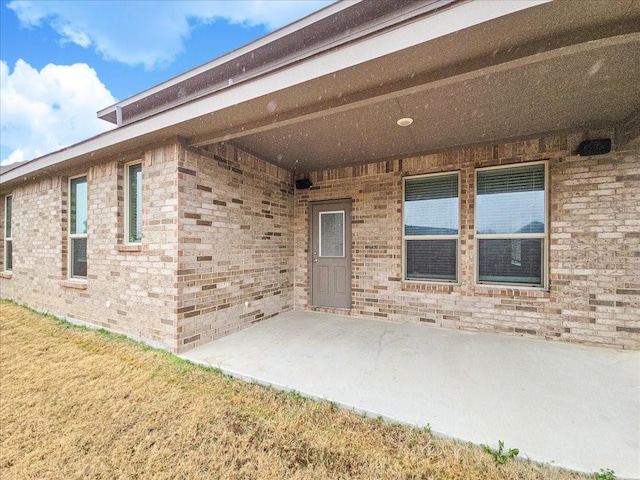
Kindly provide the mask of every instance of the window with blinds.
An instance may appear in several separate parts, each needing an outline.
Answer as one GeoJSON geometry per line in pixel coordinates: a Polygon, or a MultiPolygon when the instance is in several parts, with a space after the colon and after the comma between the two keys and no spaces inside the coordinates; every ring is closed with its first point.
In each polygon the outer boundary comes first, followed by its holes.
{"type": "Polygon", "coordinates": [[[459,210],[459,173],[448,173],[404,178],[403,212],[404,280],[458,282],[459,210]]]}
{"type": "Polygon", "coordinates": [[[476,171],[476,203],[477,279],[479,283],[490,283],[535,286],[543,287],[546,281],[545,274],[545,253],[547,242],[547,225],[546,164],[541,163],[481,169],[476,171]]]}
{"type": "Polygon", "coordinates": [[[12,253],[12,239],[13,241],[12,232],[12,195],[5,196],[5,202],[4,245],[4,270],[8,272],[12,271],[12,262],[13,258],[12,253]]]}
{"type": "Polygon", "coordinates": [[[126,174],[125,175],[126,193],[125,198],[125,224],[126,226],[125,237],[128,243],[140,243],[142,238],[142,162],[127,164],[125,167],[126,174]]]}
{"type": "Polygon", "coordinates": [[[69,222],[69,269],[71,278],[79,278],[83,279],[87,277],[87,238],[88,204],[87,177],[83,176],[70,179],[69,198],[70,211],[69,222]]]}

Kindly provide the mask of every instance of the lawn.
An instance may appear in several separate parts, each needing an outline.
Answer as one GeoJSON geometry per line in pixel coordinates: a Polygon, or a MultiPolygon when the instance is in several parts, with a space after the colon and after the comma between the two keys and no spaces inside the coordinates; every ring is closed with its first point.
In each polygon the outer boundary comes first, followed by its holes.
{"type": "Polygon", "coordinates": [[[7,302],[0,304],[0,479],[130,479],[141,478],[164,479],[322,479],[345,478],[382,479],[577,479],[586,477],[521,460],[499,465],[482,448],[433,437],[428,431],[390,424],[343,411],[326,402],[317,402],[227,377],[222,373],[187,363],[170,354],[152,349],[110,333],[79,328],[7,302]]]}

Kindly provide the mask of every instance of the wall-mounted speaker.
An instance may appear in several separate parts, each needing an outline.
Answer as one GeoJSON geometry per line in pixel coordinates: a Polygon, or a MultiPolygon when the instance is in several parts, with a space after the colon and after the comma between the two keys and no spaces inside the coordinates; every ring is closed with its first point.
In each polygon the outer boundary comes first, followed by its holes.
{"type": "Polygon", "coordinates": [[[296,189],[300,190],[301,189],[309,189],[312,185],[312,183],[310,179],[300,179],[296,180],[295,185],[296,189]]]}
{"type": "Polygon", "coordinates": [[[608,153],[611,151],[611,138],[601,138],[603,139],[586,140],[581,142],[574,153],[576,155],[583,156],[600,155],[608,153]]]}

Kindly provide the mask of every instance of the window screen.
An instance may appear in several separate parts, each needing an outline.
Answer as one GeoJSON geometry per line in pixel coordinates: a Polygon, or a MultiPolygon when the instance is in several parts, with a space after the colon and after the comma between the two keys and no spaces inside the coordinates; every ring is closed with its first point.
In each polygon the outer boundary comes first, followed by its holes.
{"type": "Polygon", "coordinates": [[[88,210],[87,177],[71,178],[69,195],[70,199],[69,234],[69,258],[70,276],[73,278],[86,278],[87,274],[87,232],[88,210]]]}
{"type": "Polygon", "coordinates": [[[128,242],[133,243],[138,243],[141,241],[142,229],[142,165],[140,163],[128,166],[128,170],[127,174],[128,182],[127,207],[126,205],[128,220],[128,242]]]}
{"type": "Polygon", "coordinates": [[[403,204],[404,220],[403,230],[404,238],[405,279],[456,282],[457,277],[459,221],[458,173],[406,178],[404,184],[404,200],[403,204]]]}
{"type": "Polygon", "coordinates": [[[480,170],[477,171],[476,200],[476,231],[478,242],[478,282],[483,283],[493,283],[538,286],[544,286],[544,263],[546,235],[546,199],[545,164],[530,165],[480,170]]]}

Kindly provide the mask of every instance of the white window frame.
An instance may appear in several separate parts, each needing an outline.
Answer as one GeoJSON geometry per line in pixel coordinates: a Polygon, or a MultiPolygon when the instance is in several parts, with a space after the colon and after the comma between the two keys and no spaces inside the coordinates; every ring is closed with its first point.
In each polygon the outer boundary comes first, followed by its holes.
{"type": "Polygon", "coordinates": [[[404,283],[430,283],[452,285],[460,285],[460,242],[461,220],[461,179],[460,170],[455,171],[450,171],[408,176],[403,177],[402,184],[402,196],[401,200],[402,204],[402,277],[404,283]],[[456,175],[458,182],[458,190],[457,194],[458,202],[458,220],[457,218],[458,231],[458,235],[405,235],[405,228],[406,223],[405,214],[405,187],[406,181],[421,178],[441,176],[449,176],[456,175]],[[456,240],[456,280],[428,279],[423,279],[407,278],[407,240],[456,240]]]}
{"type": "Polygon", "coordinates": [[[547,161],[535,161],[514,164],[477,168],[474,173],[474,204],[475,208],[474,217],[474,226],[475,278],[476,285],[481,286],[500,286],[504,288],[520,288],[540,290],[548,290],[549,286],[549,274],[548,276],[549,255],[549,169],[547,161]],[[536,165],[544,165],[544,181],[545,185],[544,198],[544,217],[544,233],[493,234],[478,234],[477,229],[478,221],[477,217],[478,213],[477,175],[479,171],[493,170],[498,169],[514,169],[522,167],[529,167],[536,165]],[[485,239],[535,239],[538,238],[542,239],[541,285],[536,285],[521,283],[493,282],[480,281],[479,254],[479,241],[485,239]]]}
{"type": "Polygon", "coordinates": [[[9,250],[7,245],[11,243],[11,252],[13,252],[13,222],[11,221],[13,216],[13,199],[11,194],[5,196],[4,211],[4,254],[3,263],[5,272],[13,272],[13,255],[9,255],[9,250]],[[8,228],[9,222],[11,222],[11,235],[9,235],[8,228]],[[11,216],[9,216],[9,210],[8,206],[11,202],[11,216]]]}
{"type": "Polygon", "coordinates": [[[68,188],[67,219],[67,231],[68,235],[67,256],[67,266],[68,278],[75,281],[86,281],[87,277],[85,276],[72,276],[72,265],[73,253],[72,246],[73,244],[72,239],[78,239],[87,238],[87,234],[71,234],[71,197],[72,189],[71,184],[73,180],[84,177],[86,179],[87,187],[87,218],[88,216],[88,188],[89,184],[88,180],[88,176],[86,173],[68,178],[68,188]]]}
{"type": "MultiPolygon", "coordinates": [[[[124,232],[124,243],[129,244],[138,245],[142,243],[142,228],[141,226],[140,240],[135,241],[131,241],[130,236],[131,231],[130,220],[130,205],[131,201],[130,194],[130,169],[132,166],[139,165],[141,166],[141,177],[143,177],[143,164],[142,160],[137,160],[125,164],[124,167],[125,170],[124,175],[124,191],[125,189],[124,218],[125,225],[124,232]]],[[[142,217],[142,198],[138,198],[141,208],[141,219],[142,217]]]]}

